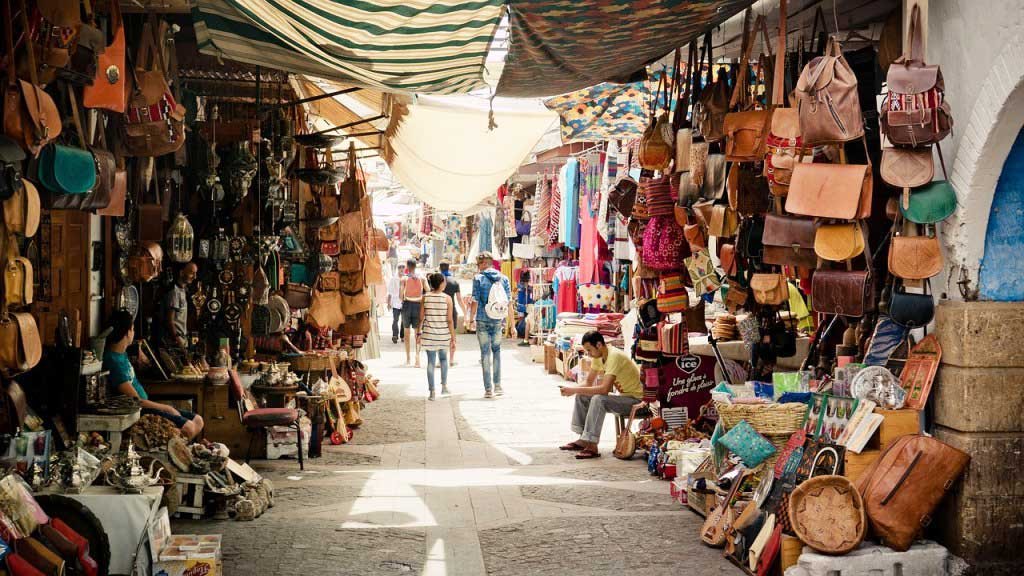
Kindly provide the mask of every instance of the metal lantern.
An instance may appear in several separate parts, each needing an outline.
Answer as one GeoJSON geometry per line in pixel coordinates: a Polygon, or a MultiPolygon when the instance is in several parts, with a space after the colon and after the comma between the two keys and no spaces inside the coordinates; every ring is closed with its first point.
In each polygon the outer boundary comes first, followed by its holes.
{"type": "Polygon", "coordinates": [[[186,216],[182,213],[178,213],[171,226],[168,235],[168,242],[170,249],[170,257],[173,262],[178,263],[182,263],[191,262],[193,255],[193,251],[194,235],[193,228],[186,216]]]}
{"type": "Polygon", "coordinates": [[[212,252],[211,256],[212,260],[225,261],[230,258],[230,241],[223,228],[219,228],[217,234],[214,238],[212,244],[212,252]]]}

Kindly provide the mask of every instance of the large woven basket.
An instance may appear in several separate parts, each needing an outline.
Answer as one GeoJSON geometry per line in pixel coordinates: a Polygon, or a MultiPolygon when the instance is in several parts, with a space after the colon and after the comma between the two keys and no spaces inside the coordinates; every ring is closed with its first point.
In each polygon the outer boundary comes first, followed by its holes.
{"type": "Polygon", "coordinates": [[[842,476],[827,475],[810,478],[795,488],[790,497],[789,514],[794,532],[805,544],[820,552],[828,554],[845,554],[857,548],[866,535],[867,523],[862,497],[850,480],[842,476]]]}
{"type": "Polygon", "coordinates": [[[756,431],[766,436],[784,435],[788,436],[800,428],[803,424],[807,408],[806,404],[798,403],[772,404],[732,404],[716,402],[716,409],[725,430],[729,430],[743,420],[747,421],[756,431]]]}

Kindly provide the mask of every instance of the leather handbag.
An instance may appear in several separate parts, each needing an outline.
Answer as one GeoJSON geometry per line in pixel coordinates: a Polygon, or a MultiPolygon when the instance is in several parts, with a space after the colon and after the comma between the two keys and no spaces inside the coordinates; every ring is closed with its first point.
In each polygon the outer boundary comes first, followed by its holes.
{"type": "Polygon", "coordinates": [[[92,154],[85,149],[53,144],[43,149],[39,157],[37,178],[46,190],[54,194],[76,195],[88,193],[96,183],[96,167],[92,154]]]}
{"type": "Polygon", "coordinates": [[[789,191],[785,203],[785,210],[790,213],[799,215],[848,220],[869,218],[871,211],[872,183],[871,165],[835,164],[813,164],[798,162],[794,167],[789,191]]]}
{"type": "Polygon", "coordinates": [[[706,142],[711,143],[720,141],[725,137],[724,126],[725,117],[730,107],[730,95],[727,75],[724,70],[720,70],[717,78],[713,78],[714,63],[712,45],[712,36],[710,31],[705,34],[704,47],[710,64],[707,68],[706,78],[703,83],[705,87],[701,93],[693,114],[700,133],[706,142]]]}
{"type": "Polygon", "coordinates": [[[318,275],[316,287],[320,291],[338,291],[341,287],[341,273],[334,271],[323,272],[318,275]]]}
{"type": "Polygon", "coordinates": [[[370,238],[368,243],[367,243],[371,250],[379,252],[387,252],[390,246],[390,242],[384,230],[377,228],[372,228],[370,232],[370,238]]]}
{"type": "Polygon", "coordinates": [[[727,279],[727,289],[724,300],[724,305],[731,313],[735,314],[738,310],[746,307],[749,298],[750,292],[749,288],[742,285],[737,281],[731,279],[727,279]]]}
{"type": "Polygon", "coordinates": [[[879,169],[880,175],[884,182],[894,187],[907,190],[905,195],[909,197],[909,189],[923,186],[931,182],[934,176],[934,165],[931,147],[927,146],[920,148],[907,148],[887,147],[883,148],[879,169]]]}
{"type": "Polygon", "coordinates": [[[7,306],[12,307],[23,307],[33,303],[33,267],[29,259],[18,256],[8,256],[4,276],[4,299],[7,306]]]}
{"type": "Polygon", "coordinates": [[[861,138],[864,134],[863,117],[859,100],[857,79],[854,72],[844,57],[838,40],[831,38],[823,56],[815,58],[804,68],[797,83],[795,92],[803,144],[807,146],[842,143],[861,138]]]}
{"type": "MultiPolygon", "coordinates": [[[[93,157],[96,169],[96,181],[93,188],[81,203],[81,210],[96,211],[104,209],[110,205],[114,192],[116,178],[118,170],[116,158],[110,151],[106,143],[105,129],[100,121],[100,125],[96,126],[96,137],[89,149],[93,157]]],[[[72,96],[72,105],[75,100],[72,96]]]]}
{"type": "Polygon", "coordinates": [[[618,181],[609,193],[609,203],[623,218],[627,218],[631,217],[636,198],[638,183],[630,177],[626,176],[618,181]]]}
{"type": "Polygon", "coordinates": [[[766,152],[766,139],[772,116],[771,110],[752,110],[754,111],[733,112],[726,115],[724,119],[725,143],[725,157],[728,162],[758,162],[763,160],[766,152]]]}
{"type": "Polygon", "coordinates": [[[635,404],[631,409],[626,425],[617,437],[615,447],[613,451],[613,456],[622,460],[628,460],[632,458],[636,451],[636,437],[632,430],[632,426],[638,408],[642,404],[635,404]]]}
{"type": "Polygon", "coordinates": [[[98,68],[98,58],[106,49],[106,37],[102,30],[95,26],[95,16],[92,10],[92,3],[88,0],[83,0],[81,3],[85,13],[85,19],[80,21],[73,49],[70,53],[66,66],[56,71],[57,77],[75,86],[87,86],[93,84],[98,68]]]}
{"type": "Polygon", "coordinates": [[[362,289],[353,293],[341,292],[341,310],[347,316],[369,311],[372,305],[368,290],[362,289]]]}
{"type": "Polygon", "coordinates": [[[943,221],[955,212],[957,205],[956,192],[948,181],[943,180],[932,182],[916,190],[910,195],[907,206],[900,205],[900,211],[907,220],[919,224],[931,224],[943,221]]]}
{"type": "Polygon", "coordinates": [[[676,205],[675,209],[677,225],[681,221],[680,212],[683,214],[682,218],[683,224],[681,224],[684,236],[692,251],[701,248],[707,248],[707,238],[704,225],[698,221],[696,217],[690,219],[691,209],[676,205]]]}
{"type": "Polygon", "coordinates": [[[169,87],[159,46],[163,45],[162,39],[166,36],[167,22],[162,22],[155,28],[149,23],[144,24],[137,55],[131,70],[132,82],[123,124],[123,144],[125,154],[129,156],[154,157],[176,152],[185,142],[184,124],[185,108],[175,100],[169,87]]]}
{"type": "Polygon", "coordinates": [[[859,271],[833,270],[817,270],[812,277],[812,293],[811,297],[812,309],[819,313],[852,317],[859,317],[875,309],[875,298],[873,276],[869,270],[859,271]]]}
{"type": "Polygon", "coordinates": [[[771,207],[770,191],[767,178],[765,178],[762,172],[750,165],[734,163],[729,172],[727,185],[729,205],[738,213],[744,215],[762,214],[769,211],[771,207]]]}
{"type": "Polygon", "coordinates": [[[311,301],[307,315],[307,319],[320,328],[327,328],[336,329],[346,321],[346,317],[342,310],[342,298],[341,293],[336,291],[327,292],[323,292],[313,289],[311,296],[311,301]]]}
{"type": "Polygon", "coordinates": [[[155,242],[148,241],[141,244],[133,255],[129,256],[128,267],[129,278],[134,282],[140,282],[144,283],[149,282],[156,278],[162,270],[163,251],[161,245],[155,242]]]}
{"type": "Polygon", "coordinates": [[[935,276],[942,270],[943,262],[939,240],[936,235],[914,236],[908,236],[897,234],[891,238],[888,261],[889,270],[894,276],[905,279],[918,280],[929,278],[935,276]]]}
{"type": "Polygon", "coordinates": [[[944,96],[944,80],[939,66],[926,64],[924,60],[920,8],[916,7],[911,13],[909,31],[909,50],[889,66],[886,81],[888,92],[883,100],[880,117],[882,133],[895,145],[917,147],[939,142],[950,133],[953,123],[950,107],[944,96]]]}
{"type": "Polygon", "coordinates": [[[125,72],[126,54],[126,39],[119,4],[112,1],[110,5],[110,18],[109,27],[113,32],[113,40],[98,56],[95,76],[91,85],[87,85],[83,91],[83,105],[88,108],[99,108],[122,114],[126,108],[126,76],[125,72]]]}
{"type": "Polygon", "coordinates": [[[343,273],[338,272],[338,290],[345,292],[353,293],[358,291],[366,285],[362,271],[357,272],[343,273]]]}
{"type": "Polygon", "coordinates": [[[21,185],[12,196],[3,201],[3,217],[6,228],[13,233],[29,238],[35,235],[39,226],[41,210],[40,197],[34,184],[24,178],[21,185]]]}
{"type": "Polygon", "coordinates": [[[338,256],[337,269],[342,272],[359,272],[363,271],[365,261],[362,250],[358,246],[352,245],[344,245],[341,250],[338,256]]]}
{"type": "Polygon", "coordinates": [[[783,304],[788,301],[789,296],[788,283],[784,275],[776,273],[754,273],[748,285],[753,293],[756,302],[763,305],[774,306],[778,306],[783,304]]]}
{"type": "Polygon", "coordinates": [[[709,154],[705,164],[705,172],[701,187],[701,197],[710,200],[716,200],[722,198],[725,192],[727,176],[725,155],[719,154],[709,154]]]}
{"type": "Polygon", "coordinates": [[[353,141],[350,145],[347,156],[348,170],[345,180],[341,182],[339,199],[341,213],[346,213],[360,210],[362,198],[366,195],[364,183],[358,176],[358,163],[355,151],[355,145],[353,141]]]}
{"type": "Polygon", "coordinates": [[[35,319],[29,312],[14,312],[0,317],[0,372],[8,378],[29,371],[39,363],[42,353],[42,345],[35,319]]]}
{"type": "Polygon", "coordinates": [[[767,214],[765,218],[764,234],[762,238],[763,244],[763,262],[767,264],[794,266],[812,269],[817,266],[817,256],[814,251],[816,231],[816,224],[812,219],[776,214],[767,214]]]}
{"type": "Polygon", "coordinates": [[[728,277],[737,277],[739,268],[735,244],[729,243],[718,243],[719,253],[719,262],[724,275],[728,277]]]}
{"type": "Polygon", "coordinates": [[[0,135],[0,200],[7,200],[21,189],[23,180],[22,165],[26,156],[19,143],[6,136],[0,135]]]}
{"type": "MultiPolygon", "coordinates": [[[[19,79],[16,74],[14,45],[13,38],[11,1],[4,3],[4,23],[7,42],[7,83],[5,87],[3,109],[4,134],[16,141],[33,156],[37,156],[41,149],[60,135],[62,127],[60,114],[52,98],[42,88],[38,79],[34,52],[32,48],[25,50],[29,63],[29,81],[19,79]]],[[[19,13],[23,31],[31,30],[26,10],[23,6],[19,13]]]]}
{"type": "Polygon", "coordinates": [[[938,440],[922,435],[912,434],[899,437],[882,454],[857,480],[857,487],[862,497],[872,530],[884,544],[897,551],[906,551],[924,527],[930,524],[934,510],[964,471],[970,460],[969,455],[938,440]]]}
{"type": "Polygon", "coordinates": [[[708,224],[708,235],[724,238],[735,236],[739,226],[739,220],[735,211],[728,206],[722,205],[715,205],[712,210],[711,218],[708,224]]]}
{"type": "Polygon", "coordinates": [[[285,288],[285,299],[288,303],[290,308],[295,309],[306,309],[310,307],[312,302],[312,290],[308,285],[292,282],[288,282],[285,288]]]}
{"type": "Polygon", "coordinates": [[[118,166],[114,173],[110,195],[110,202],[106,207],[97,210],[96,214],[100,216],[121,217],[125,216],[125,205],[127,194],[127,181],[128,173],[122,166],[118,166]]]}
{"type": "Polygon", "coordinates": [[[364,336],[370,332],[370,323],[369,312],[363,312],[352,316],[347,317],[344,323],[339,328],[340,334],[351,336],[364,336]]]}
{"type": "Polygon", "coordinates": [[[816,231],[814,241],[814,252],[820,258],[831,261],[843,261],[850,260],[862,254],[864,250],[864,235],[859,221],[844,223],[819,225],[816,231]]]}
{"type": "Polygon", "coordinates": [[[364,252],[363,270],[364,282],[366,286],[384,284],[383,265],[377,251],[373,250],[369,250],[364,252]]]}
{"type": "Polygon", "coordinates": [[[893,291],[889,305],[889,316],[893,322],[905,328],[911,329],[925,327],[933,320],[935,307],[934,296],[928,292],[928,282],[925,281],[925,292],[921,294],[907,292],[901,284],[893,291]]]}

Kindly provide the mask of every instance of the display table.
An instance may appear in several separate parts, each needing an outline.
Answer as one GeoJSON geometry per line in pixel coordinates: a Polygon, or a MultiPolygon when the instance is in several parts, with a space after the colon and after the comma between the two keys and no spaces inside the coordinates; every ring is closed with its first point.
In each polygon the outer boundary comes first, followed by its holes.
{"type": "Polygon", "coordinates": [[[106,486],[90,486],[80,494],[65,494],[88,508],[99,520],[109,539],[110,547],[109,574],[133,574],[133,565],[138,575],[150,575],[151,558],[148,543],[148,525],[159,509],[164,488],[157,486],[147,488],[143,494],[120,494],[116,489],[106,486]]]}
{"type": "Polygon", "coordinates": [[[114,451],[118,450],[120,446],[122,433],[129,428],[140,419],[140,409],[131,413],[119,415],[91,414],[78,414],[77,429],[80,432],[108,432],[108,439],[114,451]]]}

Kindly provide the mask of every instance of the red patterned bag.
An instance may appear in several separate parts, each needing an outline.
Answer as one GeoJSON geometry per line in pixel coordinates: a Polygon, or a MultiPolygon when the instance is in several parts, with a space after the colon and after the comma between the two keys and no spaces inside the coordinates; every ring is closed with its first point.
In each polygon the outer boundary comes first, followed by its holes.
{"type": "Polygon", "coordinates": [[[667,216],[652,217],[644,229],[642,247],[642,258],[644,265],[653,270],[660,271],[669,271],[680,270],[684,267],[683,260],[689,256],[689,249],[682,229],[676,222],[674,217],[671,213],[667,216]]]}
{"type": "Polygon", "coordinates": [[[657,395],[660,385],[660,369],[657,367],[649,367],[644,369],[643,401],[649,402],[653,402],[657,400],[657,395]]]}
{"type": "Polygon", "coordinates": [[[688,334],[686,321],[677,323],[660,323],[658,329],[661,351],[664,356],[684,356],[689,353],[688,344],[688,334]]]}

